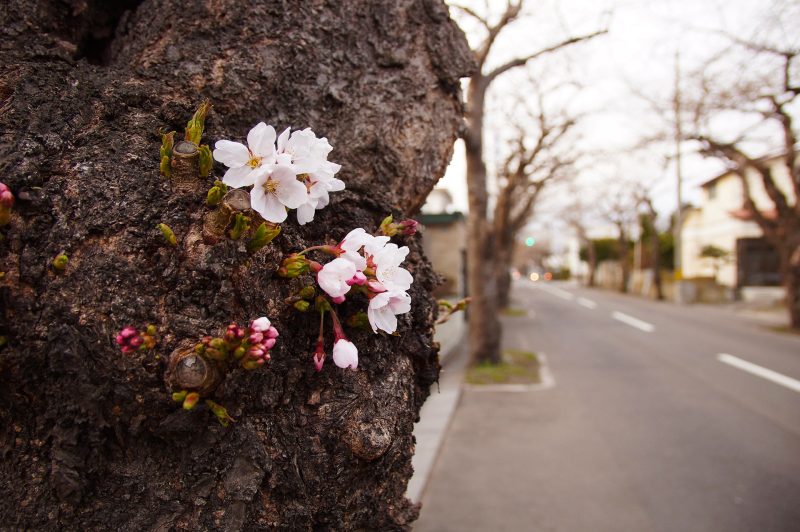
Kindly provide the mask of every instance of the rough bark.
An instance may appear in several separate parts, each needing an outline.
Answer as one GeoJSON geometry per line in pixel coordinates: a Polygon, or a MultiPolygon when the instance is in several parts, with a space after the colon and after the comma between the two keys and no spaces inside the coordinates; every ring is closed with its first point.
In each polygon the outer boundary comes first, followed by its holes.
{"type": "Polygon", "coordinates": [[[415,238],[405,238],[412,251],[407,260],[414,275],[412,312],[401,317],[398,337],[348,330],[361,352],[359,371],[342,371],[329,363],[317,374],[310,360],[318,325],[315,316],[296,313],[282,301],[299,286],[274,274],[284,254],[340,238],[353,227],[375,228],[385,214],[412,214],[444,171],[461,119],[459,80],[472,66],[466,42],[439,0],[304,2],[213,0],[199,2],[70,0],[60,1],[10,0],[0,12],[0,171],[18,200],[0,249],[2,333],[9,341],[0,354],[0,529],[126,530],[405,529],[417,511],[404,497],[414,446],[412,426],[438,372],[437,345],[431,340],[436,308],[429,292],[438,281],[415,238]],[[346,187],[310,225],[298,226],[292,213],[277,240],[258,253],[249,256],[243,243],[227,240],[208,246],[200,238],[205,192],[223,168],[185,194],[174,191],[159,173],[159,128],[180,130],[203,97],[214,104],[203,139],[241,138],[260,119],[279,127],[309,127],[330,139],[346,187]],[[282,333],[269,364],[260,370],[231,372],[214,395],[238,421],[223,429],[203,406],[185,413],[171,401],[163,380],[166,358],[179,343],[222,332],[230,321],[244,322],[262,314],[270,317],[282,333]],[[160,360],[146,355],[122,357],[112,338],[124,325],[157,324],[160,360]],[[165,246],[154,226],[163,221],[178,235],[178,248],[165,246]],[[71,258],[63,273],[48,267],[62,250],[71,258]]]}

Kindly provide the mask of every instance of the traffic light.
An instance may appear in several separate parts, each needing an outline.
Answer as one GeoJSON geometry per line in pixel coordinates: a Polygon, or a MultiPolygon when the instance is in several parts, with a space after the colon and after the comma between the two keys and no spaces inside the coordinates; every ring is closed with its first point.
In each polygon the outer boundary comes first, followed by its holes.
{"type": "Polygon", "coordinates": [[[532,237],[527,237],[525,240],[525,245],[528,247],[532,247],[535,243],[535,239],[532,237]]]}

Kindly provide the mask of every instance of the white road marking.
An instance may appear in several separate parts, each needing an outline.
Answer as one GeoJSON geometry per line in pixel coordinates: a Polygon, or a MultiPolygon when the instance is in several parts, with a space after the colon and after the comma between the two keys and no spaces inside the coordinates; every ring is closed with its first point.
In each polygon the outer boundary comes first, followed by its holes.
{"type": "Polygon", "coordinates": [[[590,309],[594,309],[597,307],[597,303],[589,299],[581,297],[578,297],[576,301],[578,304],[586,308],[590,309]]]}
{"type": "Polygon", "coordinates": [[[773,382],[788,388],[796,392],[800,392],[800,381],[763,367],[731,355],[724,353],[716,355],[719,361],[773,382]]]}
{"type": "Polygon", "coordinates": [[[537,284],[537,287],[551,294],[566,300],[571,300],[575,298],[574,294],[562,289],[556,287],[550,286],[543,284],[537,284]]]}
{"type": "Polygon", "coordinates": [[[621,312],[615,311],[611,314],[612,318],[631,326],[646,332],[652,332],[655,330],[655,326],[651,324],[629,315],[623,313],[621,312]]]}

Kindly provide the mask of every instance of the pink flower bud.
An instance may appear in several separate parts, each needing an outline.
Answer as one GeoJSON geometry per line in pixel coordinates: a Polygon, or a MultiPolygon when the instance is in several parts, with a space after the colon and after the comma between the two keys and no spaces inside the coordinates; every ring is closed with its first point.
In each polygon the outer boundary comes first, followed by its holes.
{"type": "Polygon", "coordinates": [[[333,350],[333,359],[335,364],[339,367],[345,369],[347,368],[356,369],[358,364],[358,351],[355,345],[346,339],[342,338],[335,343],[333,350]]]}
{"type": "Polygon", "coordinates": [[[14,201],[14,197],[8,186],[3,183],[0,183],[0,206],[9,209],[13,207],[14,201]]]}
{"type": "Polygon", "coordinates": [[[411,219],[407,219],[399,222],[400,230],[403,235],[413,235],[417,233],[420,224],[415,220],[411,219]]]}
{"type": "Polygon", "coordinates": [[[343,295],[341,296],[340,296],[332,298],[333,303],[338,304],[340,304],[344,302],[345,300],[345,296],[343,295]]]}
{"type": "Polygon", "coordinates": [[[354,285],[363,285],[367,282],[367,278],[362,271],[357,271],[353,277],[349,280],[345,282],[350,286],[354,285]]]}
{"type": "Polygon", "coordinates": [[[319,372],[322,370],[324,363],[325,358],[325,354],[324,351],[321,355],[316,353],[313,355],[313,359],[316,371],[319,372]]]}
{"type": "Polygon", "coordinates": [[[224,336],[226,342],[234,342],[242,339],[245,335],[245,330],[237,325],[237,324],[233,323],[228,326],[224,336]]]}
{"type": "Polygon", "coordinates": [[[271,349],[276,343],[276,339],[272,338],[267,338],[262,345],[267,349],[271,349]]]}
{"type": "Polygon", "coordinates": [[[253,331],[259,332],[263,332],[267,330],[272,326],[269,319],[265,317],[261,317],[251,322],[250,327],[253,331]]]}
{"type": "Polygon", "coordinates": [[[279,336],[279,332],[277,330],[274,326],[272,326],[267,330],[266,335],[269,338],[276,338],[279,336]]]}
{"type": "Polygon", "coordinates": [[[318,339],[313,357],[314,364],[317,372],[320,372],[322,369],[326,355],[324,348],[324,341],[322,335],[322,331],[321,329],[319,339],[318,339]]]}
{"type": "Polygon", "coordinates": [[[248,339],[248,342],[252,344],[260,344],[264,338],[264,334],[260,332],[255,332],[250,335],[248,339]]]}
{"type": "Polygon", "coordinates": [[[264,355],[265,351],[261,345],[254,345],[249,348],[247,352],[248,357],[256,359],[260,358],[264,355]]]}

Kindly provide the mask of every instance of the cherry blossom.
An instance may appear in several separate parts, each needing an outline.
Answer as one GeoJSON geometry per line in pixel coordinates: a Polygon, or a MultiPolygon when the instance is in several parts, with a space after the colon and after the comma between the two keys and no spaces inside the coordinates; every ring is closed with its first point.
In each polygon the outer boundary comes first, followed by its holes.
{"type": "Polygon", "coordinates": [[[213,155],[214,159],[229,167],[222,179],[225,184],[235,188],[253,185],[260,170],[266,166],[274,164],[275,160],[275,144],[276,133],[273,127],[261,122],[250,130],[247,136],[247,145],[227,140],[216,141],[213,155]]]}
{"type": "Polygon", "coordinates": [[[397,320],[396,315],[403,314],[409,312],[411,308],[411,297],[405,291],[394,291],[392,292],[383,292],[374,296],[370,301],[367,313],[369,322],[374,332],[376,332],[380,329],[390,334],[395,332],[397,328],[397,320]]]}
{"type": "Polygon", "coordinates": [[[257,170],[253,188],[251,192],[251,206],[266,220],[273,223],[283,222],[287,217],[287,208],[296,209],[306,202],[308,194],[305,185],[296,179],[295,173],[288,167],[277,165],[271,173],[264,167],[257,170]]]}
{"type": "Polygon", "coordinates": [[[350,260],[340,257],[324,265],[317,275],[317,281],[321,288],[332,298],[341,298],[350,291],[351,287],[348,283],[357,273],[356,267],[350,260]]]}
{"type": "Polygon", "coordinates": [[[384,246],[375,254],[373,258],[375,265],[375,275],[378,281],[389,291],[403,291],[408,290],[413,282],[413,277],[406,269],[399,267],[409,252],[409,248],[405,246],[399,247],[395,244],[389,243],[384,246]]]}
{"type": "Polygon", "coordinates": [[[355,345],[344,337],[336,341],[333,348],[333,359],[336,366],[343,369],[356,369],[358,365],[358,351],[355,345]]]}

